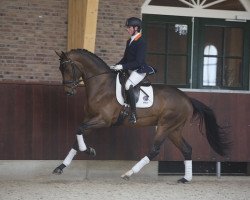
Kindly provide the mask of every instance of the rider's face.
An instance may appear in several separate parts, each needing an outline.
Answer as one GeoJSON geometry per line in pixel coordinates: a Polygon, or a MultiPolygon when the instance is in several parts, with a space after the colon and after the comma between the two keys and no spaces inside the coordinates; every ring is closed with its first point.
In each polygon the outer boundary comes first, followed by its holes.
{"type": "Polygon", "coordinates": [[[127,28],[126,26],[126,29],[127,31],[130,36],[134,35],[135,32],[137,32],[137,27],[128,26],[127,28]]]}

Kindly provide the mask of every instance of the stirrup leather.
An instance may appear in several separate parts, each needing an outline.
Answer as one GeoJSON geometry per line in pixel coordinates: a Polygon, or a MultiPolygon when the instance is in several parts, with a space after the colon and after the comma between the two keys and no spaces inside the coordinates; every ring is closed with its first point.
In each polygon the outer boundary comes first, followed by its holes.
{"type": "Polygon", "coordinates": [[[129,100],[130,104],[131,112],[129,120],[131,123],[136,123],[136,105],[135,98],[133,90],[134,89],[132,85],[131,85],[128,91],[129,96],[129,100]]]}

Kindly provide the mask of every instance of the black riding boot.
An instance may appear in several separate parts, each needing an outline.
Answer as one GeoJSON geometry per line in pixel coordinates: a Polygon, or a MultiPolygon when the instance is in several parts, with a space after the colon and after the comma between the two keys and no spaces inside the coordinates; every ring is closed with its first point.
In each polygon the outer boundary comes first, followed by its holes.
{"type": "Polygon", "coordinates": [[[131,85],[128,91],[129,95],[130,106],[131,108],[131,114],[129,120],[129,122],[134,124],[135,122],[136,124],[136,106],[135,97],[133,91],[133,86],[131,85]]]}

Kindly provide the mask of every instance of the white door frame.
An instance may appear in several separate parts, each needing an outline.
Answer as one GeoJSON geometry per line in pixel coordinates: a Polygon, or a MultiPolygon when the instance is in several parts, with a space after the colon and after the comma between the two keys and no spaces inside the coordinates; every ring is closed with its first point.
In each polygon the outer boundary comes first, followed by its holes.
{"type": "Polygon", "coordinates": [[[243,22],[247,20],[250,20],[250,0],[239,0],[242,4],[245,7],[246,11],[237,11],[221,10],[205,9],[205,8],[228,0],[213,0],[215,1],[207,4],[206,5],[206,0],[198,0],[196,1],[192,0],[192,3],[187,2],[187,0],[178,0],[181,1],[181,2],[190,6],[190,8],[176,7],[161,6],[149,5],[149,4],[151,0],[146,0],[142,6],[141,11],[142,9],[142,14],[168,15],[173,16],[179,16],[198,17],[226,19],[228,21],[236,21],[243,22]]]}

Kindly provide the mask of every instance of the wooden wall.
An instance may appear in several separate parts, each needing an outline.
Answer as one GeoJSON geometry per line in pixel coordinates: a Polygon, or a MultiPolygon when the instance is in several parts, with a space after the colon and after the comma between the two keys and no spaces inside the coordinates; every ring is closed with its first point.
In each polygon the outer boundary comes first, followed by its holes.
{"type": "Polygon", "coordinates": [[[97,23],[97,17],[99,0],[69,0],[68,9],[68,42],[67,49],[69,50],[77,48],[83,48],[87,49],[92,52],[94,52],[95,46],[96,33],[97,23]]]}
{"type": "MultiPolygon", "coordinates": [[[[75,137],[74,132],[84,115],[83,111],[84,97],[84,87],[79,87],[77,96],[67,98],[61,85],[29,84],[7,83],[0,83],[0,160],[9,159],[63,159],[70,149],[75,137]]],[[[230,126],[230,136],[233,142],[232,150],[229,156],[225,158],[216,155],[209,146],[205,137],[198,132],[198,122],[188,124],[185,128],[184,136],[193,148],[193,160],[200,161],[226,160],[233,161],[250,161],[250,152],[249,148],[250,138],[250,94],[238,93],[219,93],[197,92],[187,92],[191,96],[197,98],[213,108],[218,118],[219,124],[230,126]]],[[[97,152],[95,159],[120,160],[137,160],[149,152],[154,134],[154,127],[147,127],[135,129],[130,129],[122,127],[113,127],[94,131],[86,137],[87,143],[95,148],[97,152]]],[[[155,160],[166,160],[170,161],[183,159],[177,149],[167,140],[163,146],[160,154],[155,160]]],[[[92,159],[82,153],[76,159],[92,159]]]]}

